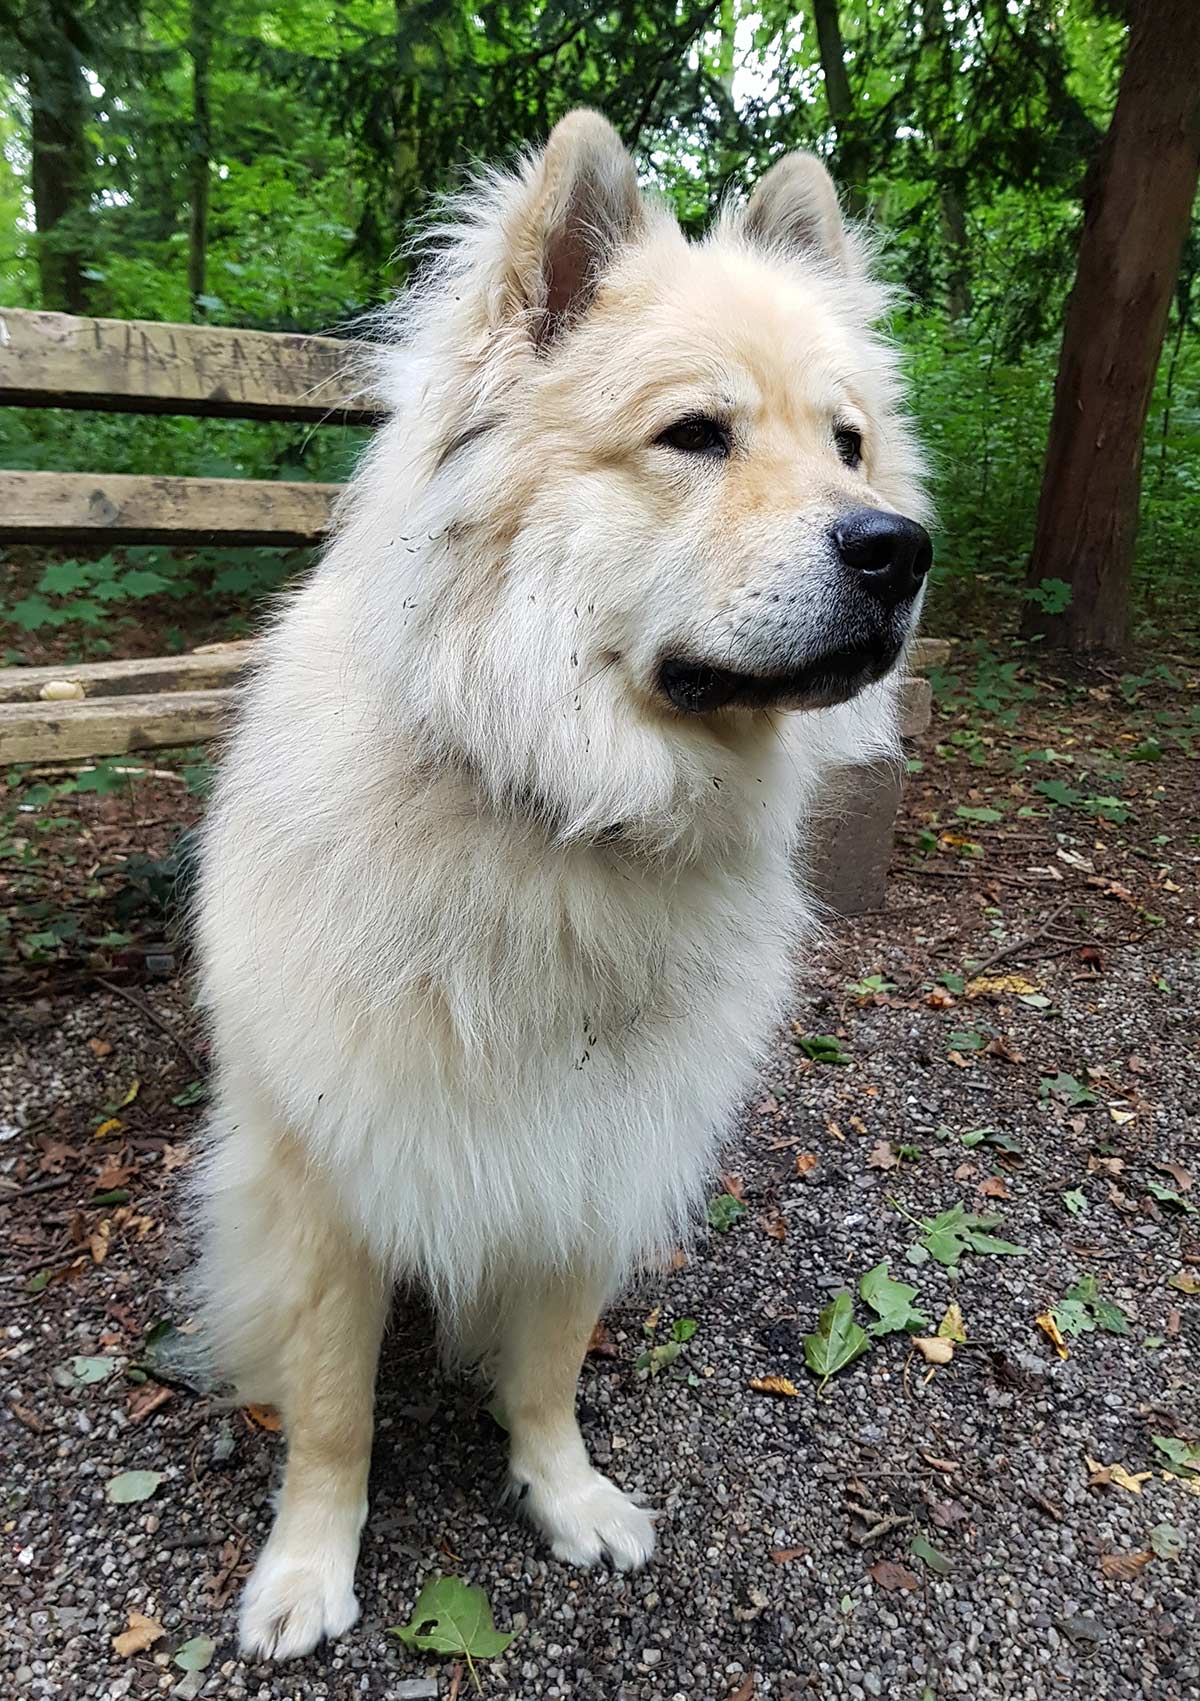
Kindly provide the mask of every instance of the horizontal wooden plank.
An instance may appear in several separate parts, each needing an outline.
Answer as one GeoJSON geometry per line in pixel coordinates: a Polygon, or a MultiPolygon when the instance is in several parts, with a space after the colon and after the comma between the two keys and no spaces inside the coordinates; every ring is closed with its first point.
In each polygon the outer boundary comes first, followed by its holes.
{"type": "Polygon", "coordinates": [[[60,663],[44,666],[0,670],[0,703],[37,703],[45,692],[64,686],[77,686],[84,698],[93,699],[133,694],[204,690],[236,684],[247,671],[253,652],[253,642],[248,640],[172,657],[144,657],[85,663],[60,663]]]}
{"type": "Polygon", "coordinates": [[[0,313],[0,404],[358,424],[371,424],[381,416],[380,406],[352,373],[361,362],[361,344],[331,338],[147,321],[86,318],[48,312],[2,309],[0,313]]]}
{"type": "Polygon", "coordinates": [[[0,471],[0,538],[9,542],[212,543],[291,546],[316,542],[327,528],[331,506],[342,487],[330,484],[266,481],[0,471]]]}
{"type": "Polygon", "coordinates": [[[143,750],[204,742],[220,733],[230,722],[238,694],[232,688],[132,695],[64,703],[10,703],[0,705],[0,765],[22,762],[74,762],[93,757],[118,755],[143,750]]]}

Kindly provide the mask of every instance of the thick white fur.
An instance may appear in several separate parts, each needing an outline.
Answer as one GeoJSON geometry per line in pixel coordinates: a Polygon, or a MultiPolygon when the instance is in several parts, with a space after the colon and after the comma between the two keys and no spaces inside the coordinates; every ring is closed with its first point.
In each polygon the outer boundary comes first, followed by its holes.
{"type": "Polygon", "coordinates": [[[846,706],[789,716],[743,710],[687,719],[659,699],[656,661],[671,646],[751,661],[788,618],[795,643],[816,642],[828,570],[817,544],[837,503],[866,500],[920,517],[919,460],[900,413],[892,354],[868,329],[885,303],[836,215],[837,253],[806,246],[803,207],[750,234],[729,214],[703,245],[689,247],[668,215],[637,200],[625,158],[602,120],[575,114],[540,157],[473,190],[418,287],[389,314],[378,376],[391,412],[353,481],[326,558],[268,632],[207,824],[198,931],[219,1076],[201,1195],[208,1237],[200,1275],[221,1359],[247,1393],[282,1404],[291,1440],[280,1518],[243,1606],[243,1641],[250,1652],[296,1654],[354,1621],[353,1573],[370,1441],[370,1385],[389,1284],[411,1278],[429,1289],[452,1344],[495,1353],[501,1398],[514,1409],[513,1478],[558,1554],[637,1565],[653,1547],[649,1516],[590,1468],[571,1411],[575,1373],[598,1307],[630,1273],[676,1245],[703,1195],[715,1152],[780,1010],[806,905],[793,873],[793,847],[831,765],[892,749],[892,686],[885,681],[846,706]],[[750,422],[747,471],[680,468],[650,437],[715,389],[750,422]],[[828,448],[829,408],[854,408],[868,448],[865,473],[850,473],[828,448]]]}

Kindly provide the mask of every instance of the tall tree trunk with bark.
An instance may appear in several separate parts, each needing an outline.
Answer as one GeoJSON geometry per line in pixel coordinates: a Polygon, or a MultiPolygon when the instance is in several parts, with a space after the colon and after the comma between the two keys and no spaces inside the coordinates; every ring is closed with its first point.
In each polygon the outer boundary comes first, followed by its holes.
{"type": "Polygon", "coordinates": [[[213,19],[209,0],[192,0],[191,10],[190,51],[192,66],[192,134],[188,168],[189,204],[188,286],[193,320],[203,319],[207,314],[202,299],[206,293],[207,252],[211,154],[210,75],[213,34],[213,19]]]}
{"type": "Polygon", "coordinates": [[[87,309],[87,288],[79,227],[87,208],[88,164],[86,148],[84,88],[76,41],[79,32],[70,0],[47,0],[25,19],[20,38],[25,42],[31,115],[31,181],[37,241],[36,252],[41,300],[44,308],[79,314],[87,309]]]}
{"type": "Polygon", "coordinates": [[[855,116],[853,98],[846,69],[844,44],[837,0],[814,0],[812,5],[827,102],[837,141],[836,174],[844,191],[849,212],[860,215],[865,208],[863,158],[854,127],[855,116]]]}
{"type": "Polygon", "coordinates": [[[1045,580],[1062,580],[1071,588],[1071,604],[1062,612],[1046,613],[1035,601],[1029,605],[1024,629],[1077,652],[1122,650],[1128,637],[1130,590],[1140,495],[1144,429],[1175,281],[1200,173],[1200,7],[1195,0],[1136,0],[1115,112],[1086,187],[1076,279],[1068,304],[1028,586],[1034,590],[1045,580]]]}

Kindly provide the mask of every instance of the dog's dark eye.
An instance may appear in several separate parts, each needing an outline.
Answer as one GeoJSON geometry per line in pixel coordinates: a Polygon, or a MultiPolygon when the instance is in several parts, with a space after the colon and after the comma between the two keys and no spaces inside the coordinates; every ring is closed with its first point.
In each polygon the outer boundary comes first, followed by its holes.
{"type": "Polygon", "coordinates": [[[730,440],[728,430],[718,421],[704,415],[692,415],[679,420],[658,436],[656,443],[690,454],[725,459],[730,454],[730,440]]]}
{"type": "Polygon", "coordinates": [[[862,437],[858,431],[850,427],[840,426],[835,431],[835,443],[840,457],[845,464],[853,470],[862,463],[862,437]]]}

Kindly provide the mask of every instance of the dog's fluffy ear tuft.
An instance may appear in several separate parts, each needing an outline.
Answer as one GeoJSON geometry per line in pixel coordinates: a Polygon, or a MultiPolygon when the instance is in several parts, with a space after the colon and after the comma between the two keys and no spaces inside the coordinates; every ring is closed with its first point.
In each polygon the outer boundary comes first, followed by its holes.
{"type": "Polygon", "coordinates": [[[508,231],[510,292],[515,309],[528,317],[537,345],[546,346],[589,306],[603,272],[619,248],[638,233],[646,221],[633,163],[613,127],[597,112],[579,108],[555,125],[543,154],[533,163],[527,191],[508,231]]]}
{"type": "Polygon", "coordinates": [[[753,241],[760,242],[824,262],[840,274],[850,276],[856,268],[852,245],[847,235],[834,184],[823,164],[812,154],[797,152],[787,155],[772,166],[755,189],[743,216],[742,231],[753,241]]]}

